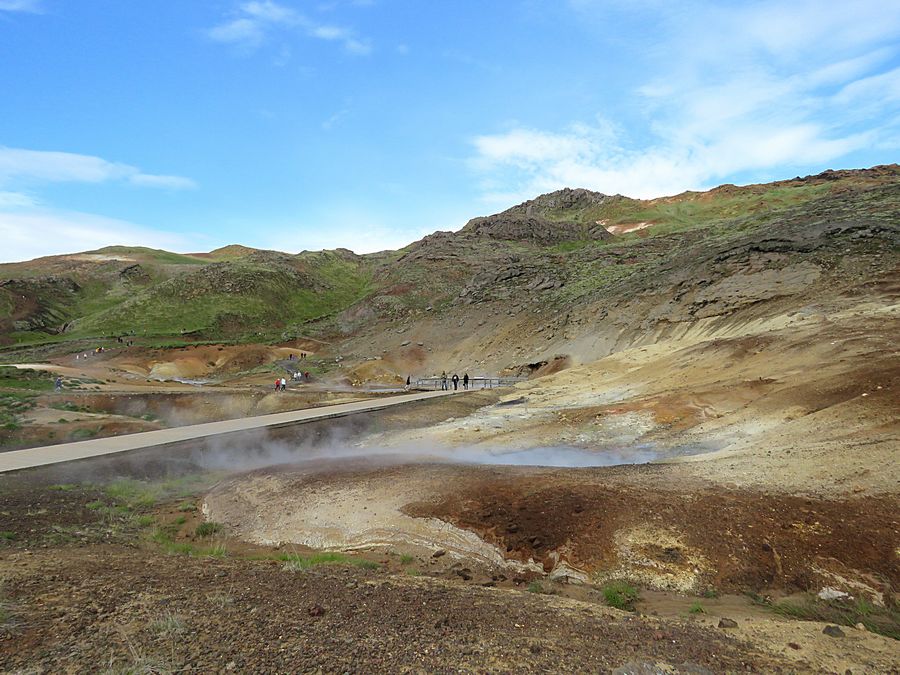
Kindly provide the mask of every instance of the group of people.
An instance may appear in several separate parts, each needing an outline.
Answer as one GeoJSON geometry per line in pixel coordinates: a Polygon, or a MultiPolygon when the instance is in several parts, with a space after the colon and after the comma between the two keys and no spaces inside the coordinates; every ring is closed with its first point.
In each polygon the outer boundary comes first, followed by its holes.
{"type": "MultiPolygon", "coordinates": [[[[301,360],[305,360],[307,357],[307,353],[303,352],[301,352],[299,356],[300,361],[301,360]]],[[[298,356],[292,353],[289,356],[289,360],[293,361],[294,360],[298,360],[298,356]]]]}
{"type": "MultiPolygon", "coordinates": [[[[306,381],[310,381],[310,373],[308,372],[295,371],[291,375],[291,379],[297,381],[305,380],[306,381]]],[[[286,378],[280,377],[275,380],[275,391],[285,391],[287,384],[286,378]]]]}
{"type": "MultiPolygon", "coordinates": [[[[449,382],[452,382],[453,388],[454,390],[458,390],[460,378],[455,372],[450,378],[448,383],[448,377],[446,371],[443,371],[441,375],[441,390],[449,390],[449,382]]],[[[467,373],[465,373],[462,379],[463,386],[466,391],[469,387],[470,378],[467,373]]]]}

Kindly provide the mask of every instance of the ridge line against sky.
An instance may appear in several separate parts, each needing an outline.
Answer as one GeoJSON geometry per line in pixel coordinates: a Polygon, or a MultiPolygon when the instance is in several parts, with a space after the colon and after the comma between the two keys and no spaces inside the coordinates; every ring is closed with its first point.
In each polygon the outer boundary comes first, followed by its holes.
{"type": "Polygon", "coordinates": [[[289,251],[345,247],[360,253],[401,247],[435,230],[459,229],[470,217],[498,211],[545,192],[569,186],[646,198],[734,183],[764,182],[836,169],[897,162],[900,149],[900,2],[683,2],[599,0],[421,3],[410,0],[267,0],[176,3],[40,0],[0,0],[0,242],[0,262],[121,244],[149,246],[184,252],[209,250],[230,243],[289,251]]]}

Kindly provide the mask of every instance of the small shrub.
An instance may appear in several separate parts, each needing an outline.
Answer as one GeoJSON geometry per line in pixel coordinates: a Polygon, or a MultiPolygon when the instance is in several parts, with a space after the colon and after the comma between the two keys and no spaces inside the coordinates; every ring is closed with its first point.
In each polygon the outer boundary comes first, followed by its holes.
{"type": "Polygon", "coordinates": [[[178,512],[195,512],[198,510],[195,504],[188,502],[184,502],[177,507],[178,512]]]}
{"type": "Polygon", "coordinates": [[[11,531],[0,531],[0,541],[12,541],[16,539],[16,534],[11,531]]]}
{"type": "Polygon", "coordinates": [[[696,602],[692,603],[688,610],[689,613],[694,614],[701,614],[705,613],[705,610],[700,602],[696,601],[696,602]]]}
{"type": "Polygon", "coordinates": [[[414,556],[408,555],[401,555],[400,560],[400,564],[405,566],[410,564],[414,562],[415,559],[414,556]]]}
{"type": "Polygon", "coordinates": [[[623,581],[616,581],[610,583],[603,587],[602,591],[606,604],[617,609],[632,611],[634,608],[634,604],[638,597],[638,593],[637,589],[623,581]]]}
{"type": "Polygon", "coordinates": [[[223,527],[220,523],[212,522],[205,522],[198,525],[195,532],[198,537],[207,537],[222,531],[223,527]]]}
{"type": "Polygon", "coordinates": [[[536,581],[533,581],[527,586],[526,591],[533,593],[543,593],[543,587],[541,583],[536,581]]]}

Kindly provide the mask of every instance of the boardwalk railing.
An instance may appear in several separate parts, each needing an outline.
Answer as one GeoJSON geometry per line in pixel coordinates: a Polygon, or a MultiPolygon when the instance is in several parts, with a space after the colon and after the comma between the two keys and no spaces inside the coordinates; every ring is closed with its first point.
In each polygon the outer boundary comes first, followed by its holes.
{"type": "MultiPolygon", "coordinates": [[[[488,389],[512,386],[527,379],[523,377],[498,377],[478,376],[469,379],[468,389],[488,389]]],[[[415,387],[419,389],[434,390],[439,390],[443,388],[441,377],[426,377],[415,380],[415,387]]],[[[449,376],[446,381],[446,388],[453,390],[453,385],[452,381],[449,376]]],[[[458,384],[458,389],[461,390],[465,387],[461,377],[458,384]]]]}

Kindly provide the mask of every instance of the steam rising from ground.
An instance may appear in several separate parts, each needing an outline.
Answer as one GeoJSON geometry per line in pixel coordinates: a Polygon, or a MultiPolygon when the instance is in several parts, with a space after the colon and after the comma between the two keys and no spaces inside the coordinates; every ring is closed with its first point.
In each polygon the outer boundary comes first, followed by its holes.
{"type": "Polygon", "coordinates": [[[198,450],[192,460],[204,468],[219,470],[243,471],[281,464],[323,466],[362,461],[381,464],[448,463],[487,465],[560,467],[573,468],[645,463],[664,457],[666,454],[644,447],[629,449],[589,449],[565,446],[519,449],[478,447],[474,446],[444,447],[410,445],[403,447],[384,447],[355,444],[337,434],[333,434],[331,438],[298,444],[261,439],[241,439],[239,443],[214,438],[204,450],[198,450]]]}

